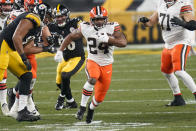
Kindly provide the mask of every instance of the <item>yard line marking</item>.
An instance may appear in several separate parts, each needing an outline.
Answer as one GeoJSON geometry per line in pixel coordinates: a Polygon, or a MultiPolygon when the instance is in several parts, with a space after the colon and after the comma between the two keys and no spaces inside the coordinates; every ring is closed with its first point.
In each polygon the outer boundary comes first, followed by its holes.
{"type": "MultiPolygon", "coordinates": [[[[140,70],[136,69],[138,70],[134,69],[129,69],[131,70],[123,70],[125,71],[121,70],[115,70],[111,72],[116,73],[131,73],[136,72],[140,73],[149,72],[149,73],[154,72],[160,72],[161,75],[161,71],[159,69],[155,70],[148,69],[144,70],[140,70]]],[[[43,75],[56,74],[56,72],[44,72],[38,71],[37,75],[38,74],[39,75],[43,75]]],[[[195,72],[196,70],[196,69],[187,69],[187,71],[191,72],[195,72]]],[[[85,72],[81,72],[78,74],[85,74],[85,72]]]]}
{"type": "Polygon", "coordinates": [[[92,121],[92,123],[88,124],[85,123],[87,122],[76,122],[72,124],[49,124],[35,125],[25,126],[27,128],[35,129],[33,128],[42,129],[53,129],[60,130],[77,131],[90,131],[94,130],[109,131],[116,131],[123,130],[129,127],[135,128],[136,127],[143,127],[155,125],[152,123],[142,123],[138,122],[120,123],[108,123],[100,121],[92,121]]]}
{"type": "MultiPolygon", "coordinates": [[[[134,91],[166,91],[170,90],[168,91],[172,90],[169,88],[167,89],[136,89],[124,90],[120,89],[122,90],[109,90],[109,92],[121,92],[134,91]]],[[[44,93],[45,95],[46,91],[44,91],[34,90],[35,93],[44,93]]],[[[82,88],[77,90],[72,90],[72,92],[82,92],[82,88]]],[[[47,93],[54,93],[58,92],[55,90],[51,90],[53,91],[47,91],[47,93]]]]}
{"type": "MultiPolygon", "coordinates": [[[[173,101],[168,99],[166,100],[113,100],[107,101],[107,100],[103,102],[106,103],[137,103],[152,102],[168,102],[173,101]]],[[[55,101],[53,102],[49,101],[45,102],[47,101],[37,101],[34,103],[39,104],[49,104],[57,102],[55,101]]],[[[191,99],[187,99],[186,101],[185,99],[186,104],[196,104],[196,101],[191,99]]]]}
{"type": "MultiPolygon", "coordinates": [[[[107,112],[96,112],[96,114],[94,115],[101,116],[108,116],[112,115],[110,116],[115,115],[144,115],[159,114],[190,114],[194,113],[195,115],[195,111],[190,112],[190,111],[186,112],[117,112],[113,113],[109,112],[111,113],[107,112]]],[[[41,114],[41,116],[75,116],[75,114],[64,114],[61,113],[57,114],[41,114]]]]}

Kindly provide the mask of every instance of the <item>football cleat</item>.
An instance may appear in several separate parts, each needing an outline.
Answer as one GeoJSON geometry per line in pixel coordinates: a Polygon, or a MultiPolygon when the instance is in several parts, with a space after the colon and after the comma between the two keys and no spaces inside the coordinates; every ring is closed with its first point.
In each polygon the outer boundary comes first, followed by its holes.
{"type": "Polygon", "coordinates": [[[1,108],[3,115],[8,116],[9,112],[8,106],[7,103],[3,103],[1,107],[1,108]]]}
{"type": "Polygon", "coordinates": [[[8,105],[9,111],[11,109],[15,101],[15,96],[17,96],[13,93],[13,89],[15,88],[8,88],[7,91],[8,101],[8,105]]]}
{"type": "Polygon", "coordinates": [[[63,107],[67,109],[72,108],[77,108],[77,103],[74,101],[70,103],[68,102],[65,103],[67,104],[63,107]]]}
{"type": "Polygon", "coordinates": [[[40,119],[39,117],[35,116],[30,112],[26,109],[28,108],[26,106],[24,109],[18,112],[18,115],[16,119],[18,121],[36,121],[40,119]]]}
{"type": "Polygon", "coordinates": [[[65,97],[63,97],[59,96],[57,100],[57,104],[55,105],[55,109],[58,110],[62,110],[64,106],[64,103],[65,97]]]}
{"type": "Polygon", "coordinates": [[[88,110],[86,118],[86,122],[87,124],[91,123],[93,118],[94,110],[92,110],[90,109],[90,105],[89,103],[88,110]]]}
{"type": "Polygon", "coordinates": [[[168,104],[165,106],[182,106],[186,104],[182,96],[180,95],[177,96],[176,95],[173,101],[172,101],[168,104]]]}
{"type": "Polygon", "coordinates": [[[80,106],[79,110],[78,111],[75,116],[76,119],[81,120],[83,119],[84,114],[86,110],[86,107],[80,106]]]}

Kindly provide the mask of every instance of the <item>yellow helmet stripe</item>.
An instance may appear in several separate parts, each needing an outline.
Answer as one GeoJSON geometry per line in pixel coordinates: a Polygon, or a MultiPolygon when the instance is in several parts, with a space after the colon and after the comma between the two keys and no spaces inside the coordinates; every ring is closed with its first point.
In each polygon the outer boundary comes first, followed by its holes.
{"type": "Polygon", "coordinates": [[[59,13],[60,4],[58,4],[57,7],[57,13],[59,13]]]}

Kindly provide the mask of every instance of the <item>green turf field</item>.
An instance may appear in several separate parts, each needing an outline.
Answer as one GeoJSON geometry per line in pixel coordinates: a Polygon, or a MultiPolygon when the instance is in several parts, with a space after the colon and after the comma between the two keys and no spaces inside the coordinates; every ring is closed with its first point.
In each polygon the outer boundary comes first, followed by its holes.
{"type": "MultiPolygon", "coordinates": [[[[57,63],[54,62],[53,57],[42,58],[38,59],[38,77],[34,92],[34,98],[41,114],[41,120],[34,122],[18,122],[12,118],[3,116],[0,111],[0,130],[11,130],[40,131],[49,130],[88,131],[96,130],[101,131],[169,131],[196,131],[196,103],[194,98],[190,91],[180,82],[180,86],[184,97],[187,103],[187,106],[177,107],[165,107],[164,105],[173,99],[172,94],[166,80],[165,80],[160,71],[160,53],[155,54],[140,52],[139,54],[126,52],[128,54],[114,55],[115,61],[113,65],[113,70],[112,83],[104,102],[95,110],[94,122],[91,124],[85,124],[85,119],[81,121],[76,120],[74,116],[77,110],[77,109],[69,110],[71,109],[56,111],[54,108],[59,92],[56,87],[55,82],[56,69],[57,63]]],[[[80,103],[82,87],[86,80],[86,76],[84,70],[74,76],[71,83],[72,91],[74,97],[78,103],[80,103]]],[[[186,69],[196,81],[196,56],[193,56],[188,58],[186,69]]],[[[12,87],[17,83],[17,79],[9,73],[8,76],[8,86],[12,87]]]]}

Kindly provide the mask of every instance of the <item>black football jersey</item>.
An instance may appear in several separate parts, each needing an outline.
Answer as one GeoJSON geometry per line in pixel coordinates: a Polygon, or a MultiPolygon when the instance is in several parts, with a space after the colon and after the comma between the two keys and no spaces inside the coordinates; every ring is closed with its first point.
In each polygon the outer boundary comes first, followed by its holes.
{"type": "MultiPolygon", "coordinates": [[[[63,41],[64,38],[72,31],[77,28],[78,22],[81,21],[77,18],[73,18],[75,19],[72,19],[67,23],[66,24],[64,27],[58,27],[57,24],[53,23],[49,24],[48,27],[51,33],[51,34],[55,39],[55,46],[58,47],[60,46],[63,41]]],[[[84,52],[82,39],[80,39],[75,41],[74,41],[69,44],[67,48],[64,49],[63,54],[64,59],[67,60],[71,58],[80,56],[84,57],[84,52]]]]}
{"type": "Polygon", "coordinates": [[[23,44],[27,43],[29,41],[27,40],[33,39],[37,37],[37,34],[40,34],[41,30],[41,22],[40,17],[35,14],[27,12],[25,12],[20,15],[6,27],[5,27],[0,35],[0,38],[5,40],[7,42],[11,49],[15,50],[15,49],[12,38],[15,31],[18,25],[22,19],[27,19],[31,21],[33,23],[34,27],[34,28],[29,31],[26,35],[23,40],[23,44]]]}

